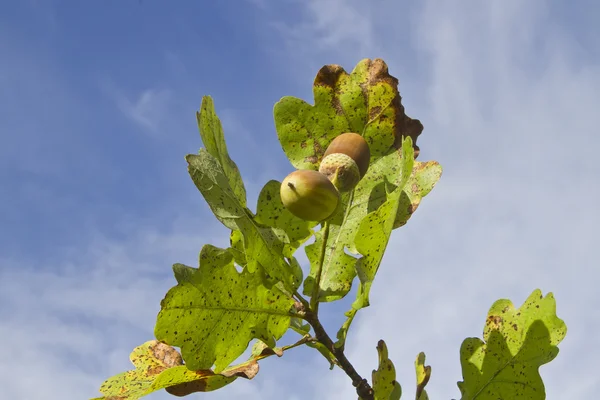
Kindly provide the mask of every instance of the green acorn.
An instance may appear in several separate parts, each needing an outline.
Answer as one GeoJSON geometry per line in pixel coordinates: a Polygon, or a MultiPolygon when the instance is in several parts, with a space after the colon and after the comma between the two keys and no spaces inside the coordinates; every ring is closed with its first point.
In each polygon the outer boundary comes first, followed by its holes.
{"type": "Polygon", "coordinates": [[[317,171],[311,170],[298,170],[289,174],[283,181],[280,188],[280,194],[283,205],[295,216],[304,220],[313,221],[322,221],[330,217],[338,206],[339,200],[339,192],[330,180],[325,176],[317,171]]]}

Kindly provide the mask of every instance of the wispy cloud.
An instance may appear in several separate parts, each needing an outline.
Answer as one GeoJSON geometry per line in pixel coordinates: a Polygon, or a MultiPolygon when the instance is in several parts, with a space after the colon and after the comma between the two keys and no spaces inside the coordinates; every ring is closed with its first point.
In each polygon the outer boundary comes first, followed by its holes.
{"type": "Polygon", "coordinates": [[[172,105],[172,94],[169,89],[161,88],[149,88],[131,95],[126,94],[124,90],[118,87],[113,83],[105,82],[102,86],[104,91],[113,99],[116,105],[123,115],[138,126],[143,130],[152,134],[156,134],[162,129],[166,128],[165,123],[172,105]]]}

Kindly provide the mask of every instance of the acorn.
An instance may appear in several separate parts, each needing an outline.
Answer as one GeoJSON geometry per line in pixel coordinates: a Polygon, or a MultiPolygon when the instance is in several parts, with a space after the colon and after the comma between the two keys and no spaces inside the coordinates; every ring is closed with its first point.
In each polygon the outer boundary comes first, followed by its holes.
{"type": "Polygon", "coordinates": [[[356,133],[343,133],[335,138],[330,144],[325,152],[319,168],[319,172],[328,177],[340,192],[345,192],[353,189],[366,173],[369,167],[370,159],[370,150],[368,144],[362,136],[356,133]]]}
{"type": "Polygon", "coordinates": [[[360,172],[357,163],[348,155],[341,153],[332,153],[323,159],[320,165],[319,172],[327,177],[340,192],[345,192],[351,190],[357,185],[361,178],[360,172]]]}
{"type": "Polygon", "coordinates": [[[283,181],[280,188],[280,196],[283,204],[293,215],[304,220],[311,221],[322,221],[330,217],[336,209],[339,203],[339,192],[330,180],[325,176],[317,171],[311,170],[298,170],[289,174],[283,181]]]}

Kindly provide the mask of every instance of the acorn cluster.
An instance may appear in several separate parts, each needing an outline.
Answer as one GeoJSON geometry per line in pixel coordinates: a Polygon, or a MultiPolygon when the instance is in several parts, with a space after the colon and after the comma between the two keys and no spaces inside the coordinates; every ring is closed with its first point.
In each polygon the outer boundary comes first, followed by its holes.
{"type": "Polygon", "coordinates": [[[330,144],[325,152],[318,171],[312,170],[297,170],[288,175],[281,184],[280,194],[283,205],[294,215],[302,219],[310,221],[322,221],[330,217],[336,209],[340,200],[340,192],[346,192],[352,190],[367,172],[370,161],[370,152],[368,144],[362,136],[356,133],[343,133],[335,138],[330,144]]]}

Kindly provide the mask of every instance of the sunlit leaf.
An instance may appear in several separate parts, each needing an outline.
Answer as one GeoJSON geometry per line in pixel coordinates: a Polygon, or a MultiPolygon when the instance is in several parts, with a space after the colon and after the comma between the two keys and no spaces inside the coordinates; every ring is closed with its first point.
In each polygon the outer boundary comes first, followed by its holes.
{"type": "Polygon", "coordinates": [[[374,396],[374,400],[400,400],[402,392],[400,384],[396,380],[396,373],[394,364],[388,357],[388,352],[387,347],[384,341],[380,340],[377,345],[378,357],[379,361],[377,370],[373,370],[372,377],[374,396]]]}
{"type": "Polygon", "coordinates": [[[220,120],[215,112],[213,100],[210,96],[204,96],[202,102],[200,111],[196,113],[198,126],[203,143],[208,153],[217,159],[223,169],[225,175],[234,194],[242,206],[246,207],[246,191],[238,168],[235,163],[229,156],[220,120]]]}
{"type": "Polygon", "coordinates": [[[187,366],[193,370],[209,369],[215,364],[215,372],[219,373],[244,352],[252,339],[257,338],[274,348],[276,339],[281,338],[289,326],[293,301],[274,286],[270,290],[265,287],[263,274],[250,272],[245,268],[240,274],[235,268],[231,252],[205,244],[200,255],[200,265],[198,269],[179,264],[174,265],[173,270],[178,283],[176,287],[171,288],[161,303],[161,310],[158,314],[155,333],[157,339],[174,346],[180,347],[187,366]]]}
{"type": "Polygon", "coordinates": [[[483,341],[478,338],[468,338],[463,342],[460,352],[463,377],[464,381],[458,383],[462,396],[461,400],[487,400],[498,399],[525,400],[542,400],[546,398],[544,385],[539,372],[540,366],[553,360],[559,351],[557,346],[565,336],[567,329],[564,321],[557,317],[555,300],[551,292],[545,298],[537,288],[520,308],[516,309],[511,300],[497,300],[489,310],[483,334],[483,341]]]}
{"type": "Polygon", "coordinates": [[[193,388],[197,391],[207,392],[218,389],[234,381],[239,375],[251,380],[259,369],[256,361],[225,370],[222,374],[215,374],[211,370],[191,371],[183,364],[180,354],[174,348],[153,339],[135,348],[129,358],[134,365],[135,369],[114,376],[105,381],[101,386],[100,391],[104,396],[96,399],[113,400],[135,400],[161,389],[165,389],[173,394],[181,393],[187,389],[193,388]]]}
{"type": "Polygon", "coordinates": [[[429,398],[427,393],[425,387],[429,381],[431,376],[431,366],[425,366],[425,355],[422,351],[417,357],[415,361],[415,365],[417,385],[415,400],[428,400],[429,398]]]}

